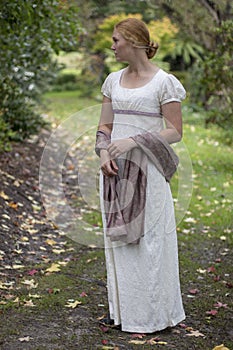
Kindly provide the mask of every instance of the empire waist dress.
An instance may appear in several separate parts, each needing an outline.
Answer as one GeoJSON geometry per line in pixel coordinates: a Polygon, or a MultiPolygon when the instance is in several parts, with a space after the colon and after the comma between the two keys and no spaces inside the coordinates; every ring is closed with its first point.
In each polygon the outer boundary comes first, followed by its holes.
{"type": "MultiPolygon", "coordinates": [[[[152,162],[148,160],[144,232],[139,244],[119,244],[119,242],[113,242],[105,234],[105,251],[107,275],[107,285],[110,316],[116,325],[121,324],[122,331],[145,333],[150,333],[174,326],[185,319],[180,289],[177,239],[173,200],[169,184],[152,162]]],[[[159,132],[164,128],[164,119],[161,113],[161,105],[175,101],[181,102],[185,97],[185,91],[181,83],[172,75],[160,69],[147,84],[138,88],[129,89],[121,86],[121,77],[124,69],[109,75],[102,86],[102,94],[111,99],[114,117],[111,140],[126,138],[154,129],[159,132]]],[[[106,226],[103,199],[103,176],[100,175],[100,197],[104,229],[106,226]]]]}

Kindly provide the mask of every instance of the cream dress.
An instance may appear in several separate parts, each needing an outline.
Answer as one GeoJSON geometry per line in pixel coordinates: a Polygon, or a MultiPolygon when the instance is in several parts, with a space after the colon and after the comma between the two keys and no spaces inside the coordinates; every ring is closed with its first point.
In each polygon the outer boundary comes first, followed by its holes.
{"type": "MultiPolygon", "coordinates": [[[[127,245],[119,242],[111,242],[109,238],[105,236],[105,252],[106,260],[108,297],[110,316],[116,325],[121,324],[122,330],[129,332],[150,333],[164,329],[170,326],[174,326],[185,318],[180,290],[178,257],[177,238],[173,202],[169,184],[149,160],[147,172],[147,186],[145,215],[144,236],[138,245],[132,244],[127,245]]],[[[164,127],[164,121],[161,114],[161,105],[174,101],[179,102],[185,98],[185,90],[179,81],[172,75],[160,69],[148,83],[141,87],[132,89],[121,87],[121,81],[122,70],[109,74],[102,87],[102,93],[113,101],[114,123],[112,133],[112,140],[126,138],[151,129],[161,131],[164,127]]],[[[106,226],[103,205],[103,179],[101,175],[100,180],[100,194],[103,217],[103,225],[106,226]]]]}

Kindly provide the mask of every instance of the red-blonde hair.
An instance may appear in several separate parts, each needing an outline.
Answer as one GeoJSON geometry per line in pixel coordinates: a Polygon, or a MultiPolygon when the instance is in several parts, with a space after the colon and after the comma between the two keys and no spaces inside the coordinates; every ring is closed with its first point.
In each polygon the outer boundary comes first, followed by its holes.
{"type": "Polygon", "coordinates": [[[150,39],[150,35],[147,27],[145,23],[142,21],[138,19],[134,18],[128,18],[124,20],[115,25],[115,29],[123,36],[125,40],[130,41],[135,47],[142,48],[146,50],[147,57],[150,59],[156,54],[158,47],[158,43],[154,44],[150,39]]]}

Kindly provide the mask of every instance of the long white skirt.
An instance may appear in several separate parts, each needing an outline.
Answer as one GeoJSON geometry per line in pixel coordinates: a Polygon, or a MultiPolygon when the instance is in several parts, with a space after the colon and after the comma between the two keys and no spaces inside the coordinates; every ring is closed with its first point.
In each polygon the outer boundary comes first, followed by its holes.
{"type": "MultiPolygon", "coordinates": [[[[110,316],[116,325],[121,324],[122,331],[145,333],[150,333],[174,326],[185,319],[180,289],[178,258],[177,237],[173,201],[169,185],[164,178],[157,170],[150,161],[148,167],[147,197],[146,201],[145,220],[145,229],[144,236],[138,245],[132,244],[122,244],[118,242],[112,242],[105,235],[105,250],[107,274],[107,281],[108,297],[110,316]]],[[[103,225],[106,226],[103,208],[103,180],[100,176],[100,194],[103,217],[103,225]]]]}

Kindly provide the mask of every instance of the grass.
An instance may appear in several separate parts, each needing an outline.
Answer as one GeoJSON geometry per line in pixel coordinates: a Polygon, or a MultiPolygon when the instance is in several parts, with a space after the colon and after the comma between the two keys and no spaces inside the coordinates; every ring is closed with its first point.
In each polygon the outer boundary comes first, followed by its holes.
{"type": "MultiPolygon", "coordinates": [[[[230,254],[233,242],[232,228],[233,190],[232,170],[233,166],[232,148],[220,142],[221,130],[215,127],[205,128],[202,114],[194,112],[187,104],[183,109],[184,121],[184,143],[186,155],[191,161],[192,177],[187,179],[183,196],[191,194],[190,203],[183,213],[183,218],[179,223],[178,230],[181,283],[187,319],[187,326],[204,333],[206,337],[187,337],[187,330],[178,330],[177,335],[158,335],[169,342],[165,349],[185,349],[210,350],[223,343],[232,350],[233,344],[228,332],[231,318],[230,279],[232,271],[232,258],[230,254]],[[213,309],[216,302],[227,304],[227,308],[220,308],[216,317],[205,313],[213,309]],[[196,290],[197,294],[190,294],[190,290],[196,290]]],[[[129,345],[130,336],[113,330],[104,333],[95,326],[94,320],[107,311],[106,290],[105,291],[106,276],[103,250],[87,248],[68,240],[70,246],[74,247],[73,259],[57,273],[45,274],[45,270],[48,266],[40,266],[40,275],[34,277],[38,285],[35,291],[40,297],[32,299],[36,306],[28,313],[29,308],[23,307],[24,301],[28,300],[30,291],[26,288],[18,288],[19,303],[10,302],[1,306],[4,314],[10,320],[3,325],[0,341],[5,337],[19,336],[24,329],[21,323],[9,330],[9,324],[17,314],[29,319],[45,314],[52,341],[57,345],[66,343],[66,349],[76,349],[78,344],[82,344],[82,349],[105,349],[100,339],[105,339],[110,349],[118,346],[123,349],[148,349],[148,345],[129,345]],[[60,339],[53,333],[54,323],[59,317],[63,323],[64,334],[60,339]],[[73,309],[65,306],[75,300],[81,301],[80,307],[73,309]]],[[[78,135],[85,134],[73,146],[89,153],[94,144],[94,132],[90,132],[98,123],[100,107],[98,100],[80,97],[80,91],[49,93],[44,96],[47,118],[56,126],[67,120],[71,115],[75,115],[78,127],[78,135]]],[[[98,210],[89,208],[74,196],[72,206],[83,206],[82,219],[92,227],[101,226],[101,218],[98,210]]],[[[86,178],[90,176],[93,163],[93,156],[89,156],[83,166],[86,170],[86,178]]],[[[178,195],[178,179],[177,174],[172,183],[174,196],[178,195]]],[[[38,345],[33,349],[46,349],[46,345],[38,345]]],[[[72,157],[76,153],[71,149],[72,157]]]]}

